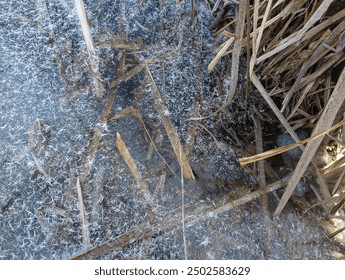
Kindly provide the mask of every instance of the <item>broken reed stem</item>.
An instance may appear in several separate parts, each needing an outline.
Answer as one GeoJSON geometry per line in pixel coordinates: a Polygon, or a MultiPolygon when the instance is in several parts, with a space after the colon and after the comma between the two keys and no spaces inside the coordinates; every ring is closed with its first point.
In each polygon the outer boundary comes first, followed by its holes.
{"type": "Polygon", "coordinates": [[[267,59],[277,53],[282,51],[292,45],[299,41],[308,30],[324,15],[334,0],[324,0],[319,7],[315,12],[310,18],[307,23],[305,23],[302,29],[298,31],[298,33],[293,35],[292,37],[282,40],[278,46],[271,51],[270,51],[258,58],[257,58],[256,62],[257,64],[267,59]]]}
{"type": "Polygon", "coordinates": [[[92,37],[90,28],[86,14],[83,0],[75,0],[75,4],[77,13],[80,23],[82,30],[83,35],[87,50],[89,55],[90,61],[91,62],[96,53],[93,39],[92,37]]]}
{"type": "MultiPolygon", "coordinates": [[[[251,76],[251,80],[254,85],[260,93],[270,107],[273,111],[276,116],[281,123],[295,141],[298,142],[300,141],[297,135],[293,129],[291,127],[283,115],[279,110],[277,106],[272,99],[260,81],[255,73],[253,72],[251,76]]],[[[303,147],[300,148],[303,150],[303,147]]]]}
{"type": "MultiPolygon", "coordinates": [[[[181,225],[181,209],[178,208],[166,215],[162,222],[153,224],[147,223],[142,223],[125,233],[112,239],[108,240],[93,248],[87,251],[71,257],[70,259],[75,260],[97,259],[105,256],[134,242],[138,242],[150,237],[159,232],[170,230],[179,225],[181,225]]],[[[200,202],[195,205],[185,207],[186,211],[186,227],[191,226],[202,222],[212,217],[214,217],[229,210],[254,200],[265,194],[272,192],[286,185],[291,178],[291,174],[286,177],[248,194],[236,200],[228,202],[217,208],[214,203],[208,203],[200,202]]],[[[304,176],[308,176],[311,174],[311,170],[307,170],[304,176]]]]}
{"type": "Polygon", "coordinates": [[[178,177],[174,171],[170,166],[162,155],[159,151],[146,126],[141,116],[140,112],[133,107],[131,106],[130,106],[115,114],[110,120],[110,121],[114,121],[129,114],[130,114],[139,121],[139,122],[142,126],[145,132],[147,137],[149,138],[150,142],[158,155],[162,160],[164,163],[175,177],[178,178],[178,177]]]}
{"type": "Polygon", "coordinates": [[[234,41],[235,39],[235,37],[231,37],[226,41],[213,59],[208,66],[208,70],[209,72],[213,70],[213,69],[218,63],[220,59],[228,49],[234,41]]]}
{"type": "Polygon", "coordinates": [[[96,90],[97,97],[102,97],[104,94],[103,90],[103,86],[101,82],[101,75],[99,71],[98,58],[96,55],[96,52],[92,35],[91,36],[91,31],[85,10],[84,4],[83,0],[75,0],[75,4],[76,10],[78,16],[82,31],[89,58],[90,64],[91,72],[96,90]]]}
{"type": "Polygon", "coordinates": [[[88,153],[85,159],[83,166],[83,171],[80,180],[83,188],[85,184],[88,176],[89,176],[95,157],[98,150],[100,141],[102,137],[102,135],[107,125],[107,123],[111,109],[115,100],[116,94],[115,90],[114,92],[110,92],[107,97],[104,108],[100,117],[99,122],[96,127],[92,137],[91,140],[90,144],[88,148],[88,153]]]}
{"type": "MultiPolygon", "coordinates": [[[[265,13],[257,36],[256,38],[256,34],[257,30],[254,30],[253,35],[253,40],[252,38],[253,44],[253,53],[250,62],[249,76],[251,76],[253,72],[254,67],[258,51],[262,38],[263,32],[265,28],[265,25],[267,21],[270,10],[271,12],[272,0],[269,0],[266,8],[265,13]]],[[[254,9],[254,20],[255,24],[255,28],[258,20],[259,1],[255,0],[254,9]]]]}
{"type": "Polygon", "coordinates": [[[131,190],[133,194],[137,199],[138,201],[142,201],[144,205],[145,209],[149,216],[151,220],[154,219],[154,215],[152,211],[153,207],[153,198],[151,193],[148,187],[142,178],[141,174],[125,143],[119,133],[116,133],[116,139],[117,147],[119,151],[127,166],[135,180],[139,188],[140,189],[133,189],[131,190]]]}
{"type": "Polygon", "coordinates": [[[195,179],[194,175],[189,163],[186,155],[182,148],[182,147],[179,135],[170,119],[166,116],[165,112],[167,110],[163,100],[152,75],[147,65],[146,66],[146,70],[151,81],[152,81],[153,91],[153,97],[155,106],[162,122],[173,149],[180,166],[183,170],[184,176],[188,179],[196,180],[195,179]]]}
{"type": "Polygon", "coordinates": [[[305,144],[318,138],[325,135],[331,131],[336,129],[344,125],[345,123],[345,119],[343,120],[337,124],[323,131],[303,140],[293,144],[288,145],[274,149],[249,157],[245,157],[240,159],[239,158],[240,166],[243,167],[251,163],[269,158],[276,155],[283,153],[300,146],[305,144]]]}
{"type": "MultiPolygon", "coordinates": [[[[260,120],[259,120],[255,118],[254,120],[255,132],[256,148],[256,152],[259,153],[263,152],[262,130],[261,124],[260,120]]],[[[259,161],[261,162],[258,162],[258,178],[259,186],[262,187],[266,185],[265,170],[263,161],[259,161]]]]}
{"type": "Polygon", "coordinates": [[[83,200],[82,191],[81,187],[80,182],[79,176],[78,175],[76,185],[78,197],[80,213],[81,216],[82,226],[83,243],[86,248],[91,246],[91,244],[89,232],[88,225],[86,217],[86,212],[83,200]]]}
{"type": "Polygon", "coordinates": [[[145,65],[141,64],[139,64],[129,71],[123,75],[122,75],[110,83],[109,88],[110,89],[114,88],[115,87],[121,83],[127,81],[140,72],[145,68],[145,65]]]}
{"type": "Polygon", "coordinates": [[[232,53],[231,66],[231,76],[230,74],[231,80],[228,95],[225,103],[221,106],[223,109],[230,105],[234,96],[236,92],[238,80],[239,72],[239,67],[242,44],[245,24],[246,12],[247,0],[241,0],[239,6],[238,18],[236,26],[236,35],[237,37],[235,41],[232,53]]]}

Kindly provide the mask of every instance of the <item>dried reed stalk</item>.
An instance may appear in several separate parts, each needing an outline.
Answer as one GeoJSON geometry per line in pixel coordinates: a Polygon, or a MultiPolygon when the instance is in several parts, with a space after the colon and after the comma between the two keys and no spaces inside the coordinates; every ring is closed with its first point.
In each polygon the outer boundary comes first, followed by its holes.
{"type": "Polygon", "coordinates": [[[118,132],[116,135],[116,139],[117,147],[120,153],[131,173],[139,187],[139,192],[136,190],[132,190],[133,194],[137,197],[138,201],[144,201],[146,205],[144,206],[148,206],[152,207],[153,203],[153,200],[152,195],[148,187],[142,178],[142,176],[138,168],[127,147],[120,134],[118,132]]]}
{"type": "MultiPolygon", "coordinates": [[[[134,242],[138,242],[152,236],[157,233],[170,230],[181,224],[181,208],[178,208],[167,214],[161,222],[153,224],[146,223],[142,223],[125,233],[112,239],[108,240],[85,252],[75,255],[70,258],[75,260],[80,259],[97,259],[102,256],[105,256],[134,242]]],[[[213,217],[254,200],[266,194],[276,190],[286,185],[291,178],[291,174],[284,178],[248,194],[236,200],[225,203],[218,208],[214,203],[208,203],[200,202],[194,206],[185,206],[186,228],[202,222],[212,217],[213,217]]],[[[310,175],[310,170],[304,175],[306,176],[310,175]]]]}
{"type": "Polygon", "coordinates": [[[291,144],[274,149],[249,157],[244,157],[239,160],[240,164],[242,167],[251,163],[253,163],[257,161],[266,159],[279,154],[283,153],[300,146],[310,142],[314,140],[324,136],[330,132],[344,125],[345,123],[345,119],[330,128],[329,128],[310,137],[296,143],[291,144]]]}
{"type": "Polygon", "coordinates": [[[127,81],[140,72],[145,68],[145,65],[141,64],[139,64],[129,71],[122,76],[119,77],[110,83],[109,88],[111,89],[115,87],[121,83],[127,81]]]}
{"type": "Polygon", "coordinates": [[[116,94],[116,92],[111,92],[107,97],[104,108],[100,117],[98,125],[96,127],[92,137],[91,140],[90,144],[88,148],[88,153],[84,161],[83,167],[83,171],[81,175],[81,179],[80,179],[82,187],[85,185],[88,176],[89,176],[95,157],[98,150],[100,141],[102,137],[102,135],[107,125],[107,123],[111,109],[115,100],[116,94]]]}
{"type": "Polygon", "coordinates": [[[225,102],[220,110],[230,105],[234,96],[236,92],[238,80],[239,70],[239,61],[242,47],[245,23],[246,13],[247,0],[240,1],[236,29],[236,37],[233,48],[232,53],[231,71],[230,84],[229,91],[225,102]]]}
{"type": "Polygon", "coordinates": [[[99,71],[98,58],[96,55],[96,52],[92,35],[91,36],[91,31],[85,10],[84,4],[83,0],[75,0],[75,4],[76,10],[78,16],[82,31],[85,43],[89,57],[91,73],[92,74],[96,90],[97,97],[102,97],[104,94],[102,82],[101,75],[99,71]]]}
{"type": "Polygon", "coordinates": [[[194,175],[191,168],[186,155],[182,148],[179,136],[174,126],[171,121],[168,117],[164,112],[166,112],[166,107],[158,89],[155,82],[153,77],[148,67],[146,65],[146,70],[151,81],[153,86],[153,96],[155,105],[159,115],[163,123],[165,129],[174,151],[179,164],[183,169],[184,176],[188,179],[195,179],[194,175]]]}
{"type": "Polygon", "coordinates": [[[177,176],[165,159],[158,150],[153,139],[152,138],[145,124],[139,111],[134,108],[135,107],[130,106],[114,115],[110,120],[110,121],[114,121],[120,118],[124,117],[128,115],[131,115],[138,120],[138,121],[142,126],[145,132],[145,136],[150,140],[150,145],[152,145],[155,150],[164,163],[168,168],[171,172],[173,174],[174,174],[176,178],[177,176]]]}
{"type": "Polygon", "coordinates": [[[249,75],[251,76],[252,74],[257,55],[259,46],[262,39],[263,32],[265,28],[265,26],[272,4],[273,1],[271,0],[268,1],[267,7],[266,7],[264,16],[260,27],[257,36],[256,35],[257,29],[256,31],[256,26],[258,19],[259,2],[260,1],[256,0],[254,6],[254,26],[252,43],[253,47],[253,52],[250,63],[249,75]]]}
{"type": "Polygon", "coordinates": [[[76,185],[78,197],[80,213],[81,216],[82,226],[83,243],[86,248],[90,247],[91,245],[90,237],[89,232],[87,220],[86,216],[86,212],[84,204],[81,186],[79,177],[77,177],[76,185]]]}
{"type": "Polygon", "coordinates": [[[287,130],[293,139],[297,142],[299,142],[299,139],[297,135],[288,123],[286,119],[280,111],[264,87],[258,78],[255,73],[252,73],[251,78],[251,80],[254,85],[258,90],[262,96],[266,101],[277,117],[286,130],[287,130]]]}

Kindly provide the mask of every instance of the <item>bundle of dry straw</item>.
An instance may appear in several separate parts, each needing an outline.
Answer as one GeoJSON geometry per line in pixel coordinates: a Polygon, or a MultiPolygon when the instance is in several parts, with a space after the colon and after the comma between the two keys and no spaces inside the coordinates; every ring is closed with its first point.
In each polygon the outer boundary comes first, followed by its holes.
{"type": "MultiPolygon", "coordinates": [[[[345,110],[345,74],[343,70],[345,63],[345,1],[323,0],[310,1],[304,0],[253,0],[238,1],[237,17],[221,18],[215,32],[228,38],[218,50],[214,59],[209,66],[210,72],[224,55],[232,54],[232,76],[238,67],[240,57],[238,48],[242,49],[240,55],[247,54],[247,70],[248,78],[266,101],[285,130],[298,144],[273,150],[247,158],[241,158],[239,163],[243,166],[283,152],[299,145],[303,152],[292,177],[274,214],[279,215],[309,165],[314,165],[319,178],[322,199],[326,200],[344,191],[344,182],[343,177],[345,173],[344,143],[345,138],[343,117],[345,110]],[[302,127],[311,130],[311,137],[301,142],[295,131],[302,127]],[[235,34],[231,33],[231,27],[234,23],[236,27],[235,34]]],[[[233,4],[237,1],[207,1],[211,9],[222,14],[226,9],[228,4],[233,4]]],[[[237,83],[237,75],[231,77],[233,90],[228,94],[227,105],[231,102],[237,83]]],[[[333,203],[328,203],[329,213],[334,213],[334,206],[339,209],[344,201],[333,203]]]]}

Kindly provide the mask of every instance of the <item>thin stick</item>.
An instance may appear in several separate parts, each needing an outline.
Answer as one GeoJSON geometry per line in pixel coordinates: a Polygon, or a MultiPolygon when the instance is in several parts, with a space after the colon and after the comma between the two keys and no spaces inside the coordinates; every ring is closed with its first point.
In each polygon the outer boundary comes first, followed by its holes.
{"type": "Polygon", "coordinates": [[[230,87],[226,102],[221,106],[223,109],[230,105],[234,96],[236,92],[238,80],[239,70],[239,61],[241,53],[244,30],[245,22],[245,17],[247,2],[248,0],[241,0],[239,6],[238,19],[236,27],[236,35],[237,37],[234,43],[234,45],[232,55],[231,74],[231,78],[230,87]]]}
{"type": "Polygon", "coordinates": [[[218,52],[217,54],[213,59],[208,66],[208,70],[209,72],[212,71],[215,66],[216,66],[220,59],[228,49],[234,41],[235,39],[234,37],[230,37],[225,43],[223,43],[221,48],[218,52]]]}
{"type": "Polygon", "coordinates": [[[93,39],[88,21],[86,14],[83,0],[75,0],[75,6],[82,30],[83,35],[87,50],[89,55],[90,61],[91,62],[96,53],[93,39]]]}

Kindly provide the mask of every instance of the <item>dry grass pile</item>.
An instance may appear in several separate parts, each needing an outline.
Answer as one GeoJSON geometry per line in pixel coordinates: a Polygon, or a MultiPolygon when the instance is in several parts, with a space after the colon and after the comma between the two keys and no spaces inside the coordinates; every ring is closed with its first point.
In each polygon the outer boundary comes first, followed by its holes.
{"type": "Polygon", "coordinates": [[[262,153],[258,150],[256,156],[239,159],[242,166],[262,160],[299,146],[303,152],[274,214],[280,214],[309,165],[314,166],[314,173],[319,184],[319,189],[313,188],[320,205],[325,209],[328,218],[342,219],[341,209],[343,205],[344,180],[345,168],[343,164],[345,160],[344,153],[344,119],[345,61],[345,1],[316,1],[298,0],[294,1],[250,0],[239,1],[237,17],[225,17],[229,2],[233,5],[236,1],[207,1],[213,11],[217,11],[220,16],[213,27],[217,34],[222,34],[228,38],[219,48],[215,57],[209,67],[211,71],[223,56],[232,55],[232,88],[223,106],[227,106],[232,100],[237,82],[237,76],[233,74],[238,68],[240,53],[247,56],[247,77],[269,105],[284,131],[289,134],[297,143],[262,153]],[[309,132],[312,136],[300,142],[297,132],[302,129],[309,132]],[[235,25],[236,33],[231,33],[235,25]]]}

